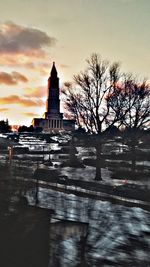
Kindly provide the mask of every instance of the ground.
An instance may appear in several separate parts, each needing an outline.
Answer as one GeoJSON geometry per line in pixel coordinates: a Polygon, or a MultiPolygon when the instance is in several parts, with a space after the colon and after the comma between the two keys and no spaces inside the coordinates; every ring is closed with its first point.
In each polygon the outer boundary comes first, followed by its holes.
{"type": "Polygon", "coordinates": [[[12,156],[8,151],[8,139],[4,139],[1,146],[0,167],[0,186],[1,210],[0,214],[1,250],[1,267],[33,266],[64,266],[68,267],[87,266],[118,266],[122,267],[129,266],[135,267],[150,266],[150,258],[149,254],[150,244],[150,201],[149,196],[150,184],[149,180],[150,168],[149,147],[147,142],[140,140],[134,148],[126,140],[118,139],[96,140],[89,137],[77,136],[72,139],[72,135],[45,135],[21,134],[16,141],[9,140],[9,146],[13,146],[12,156]],[[99,151],[99,141],[101,145],[99,151]]]}

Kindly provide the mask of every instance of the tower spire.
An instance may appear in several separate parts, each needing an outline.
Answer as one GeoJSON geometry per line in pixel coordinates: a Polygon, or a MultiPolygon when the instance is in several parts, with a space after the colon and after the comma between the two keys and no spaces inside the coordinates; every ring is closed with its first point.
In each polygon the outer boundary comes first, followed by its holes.
{"type": "Polygon", "coordinates": [[[55,62],[53,62],[53,65],[51,71],[51,77],[56,78],[57,76],[57,71],[55,66],[55,62]]]}

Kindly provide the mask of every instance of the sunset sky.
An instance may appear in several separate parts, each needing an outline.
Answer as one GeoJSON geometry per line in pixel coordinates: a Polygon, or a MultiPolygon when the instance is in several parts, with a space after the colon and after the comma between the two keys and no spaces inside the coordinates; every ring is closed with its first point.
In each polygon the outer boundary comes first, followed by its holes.
{"type": "Polygon", "coordinates": [[[114,61],[120,61],[124,71],[130,71],[140,76],[150,78],[150,0],[50,0],[6,0],[0,2],[0,9],[1,13],[0,22],[0,120],[8,118],[10,124],[30,125],[33,117],[38,117],[42,116],[45,110],[45,102],[47,94],[47,81],[53,61],[55,61],[60,80],[60,88],[64,82],[71,80],[73,75],[84,69],[85,65],[85,59],[89,57],[93,52],[97,52],[104,58],[114,61]]]}

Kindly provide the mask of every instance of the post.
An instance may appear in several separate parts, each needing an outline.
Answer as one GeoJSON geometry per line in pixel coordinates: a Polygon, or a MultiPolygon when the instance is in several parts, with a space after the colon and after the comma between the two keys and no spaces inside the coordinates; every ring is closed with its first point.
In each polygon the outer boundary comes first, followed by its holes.
{"type": "Polygon", "coordinates": [[[39,188],[38,178],[37,176],[36,182],[36,186],[35,199],[35,205],[37,206],[39,202],[38,196],[39,188]]]}
{"type": "Polygon", "coordinates": [[[9,163],[11,166],[13,155],[13,146],[11,145],[12,146],[8,146],[8,153],[9,163]]]}

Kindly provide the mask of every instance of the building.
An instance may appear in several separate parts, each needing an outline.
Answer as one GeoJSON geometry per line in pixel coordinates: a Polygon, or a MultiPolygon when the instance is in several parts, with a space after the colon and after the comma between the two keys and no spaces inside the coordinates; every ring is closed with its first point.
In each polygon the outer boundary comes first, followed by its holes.
{"type": "Polygon", "coordinates": [[[59,99],[60,94],[59,83],[59,79],[57,75],[57,71],[55,66],[55,62],[53,62],[53,65],[51,71],[50,76],[48,79],[48,96],[46,104],[46,111],[43,116],[43,118],[34,118],[32,121],[32,125],[36,128],[43,128],[43,131],[49,133],[53,132],[66,131],[73,131],[75,128],[75,121],[73,120],[69,120],[63,119],[63,113],[60,112],[60,97],[59,99]]]}

